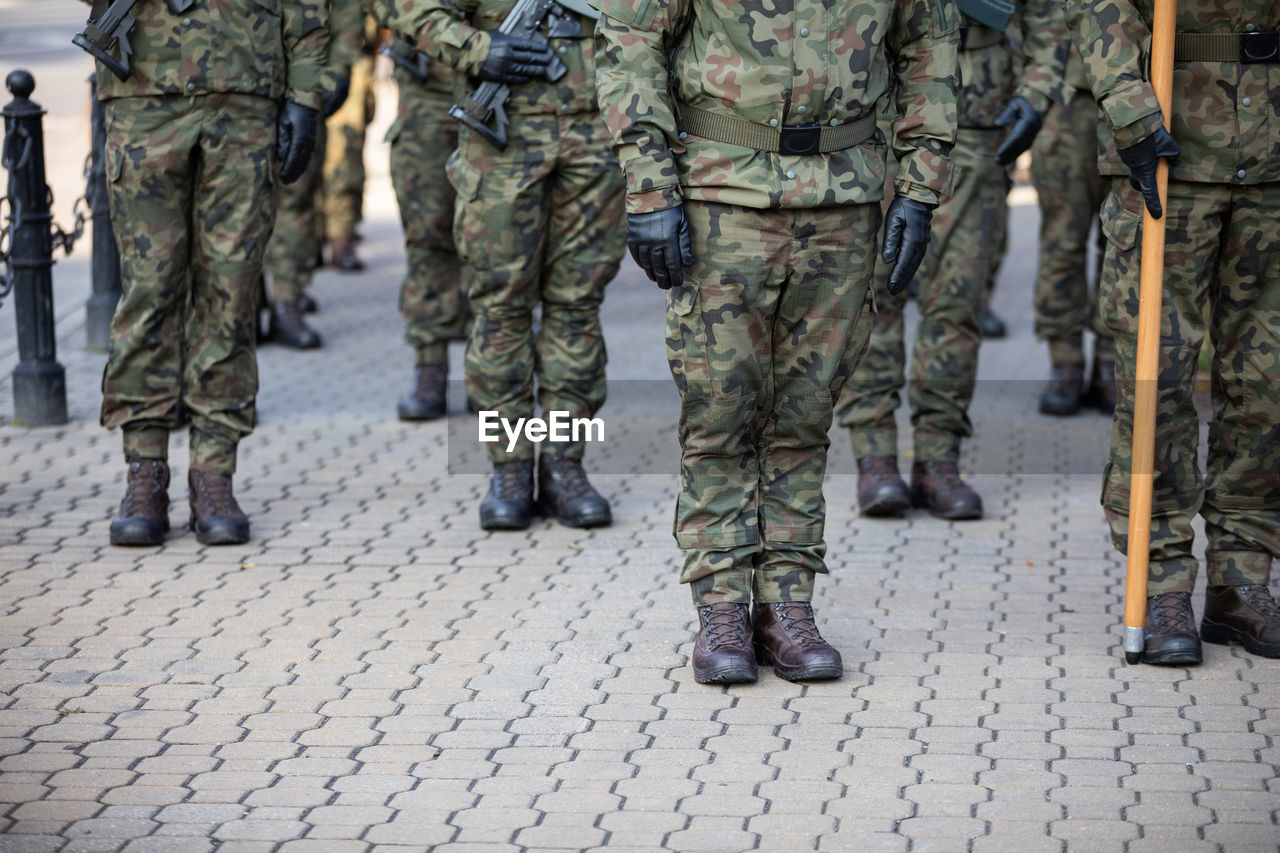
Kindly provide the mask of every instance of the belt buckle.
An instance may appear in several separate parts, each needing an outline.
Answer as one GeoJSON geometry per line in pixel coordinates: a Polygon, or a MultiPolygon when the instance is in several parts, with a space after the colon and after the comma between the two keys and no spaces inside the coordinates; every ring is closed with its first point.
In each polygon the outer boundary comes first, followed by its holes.
{"type": "Polygon", "coordinates": [[[1240,34],[1240,62],[1245,64],[1262,63],[1270,63],[1280,61],[1280,31],[1273,30],[1258,32],[1248,32],[1240,34]]]}
{"type": "Polygon", "coordinates": [[[821,125],[814,122],[802,125],[785,126],[781,128],[779,143],[779,152],[783,154],[796,155],[819,154],[821,125]]]}

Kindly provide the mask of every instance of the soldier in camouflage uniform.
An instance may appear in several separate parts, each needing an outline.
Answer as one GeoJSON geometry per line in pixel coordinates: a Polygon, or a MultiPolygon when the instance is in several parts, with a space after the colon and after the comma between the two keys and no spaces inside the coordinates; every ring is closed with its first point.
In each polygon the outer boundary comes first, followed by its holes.
{"type": "MultiPolygon", "coordinates": [[[[315,304],[305,292],[311,282],[320,248],[318,211],[325,146],[325,133],[321,132],[305,173],[298,181],[278,187],[275,226],[267,253],[266,266],[270,276],[270,341],[296,349],[308,349],[320,346],[321,338],[303,319],[303,311],[315,304]]],[[[363,0],[332,0],[330,13],[329,84],[322,107],[322,117],[332,116],[347,98],[353,65],[359,60],[362,44],[363,0]]]]}
{"type": "MultiPolygon", "coordinates": [[[[599,314],[606,284],[615,276],[624,249],[622,182],[594,96],[593,10],[572,0],[561,0],[548,20],[549,44],[510,36],[496,29],[513,5],[512,0],[395,0],[389,23],[396,33],[412,34],[419,48],[465,75],[467,90],[484,80],[509,86],[507,147],[502,151],[466,125],[460,129],[458,152],[448,160],[449,176],[459,196],[453,235],[464,266],[465,292],[474,315],[464,363],[468,395],[477,411],[495,411],[510,422],[535,415],[535,402],[545,412],[567,412],[570,418],[591,418],[604,403],[606,355],[599,314]],[[568,69],[555,83],[545,77],[553,55],[568,69]],[[541,305],[541,328],[535,333],[532,312],[541,305]]],[[[588,482],[581,463],[585,445],[581,440],[544,447],[537,461],[537,504],[569,526],[589,527],[611,523],[610,507],[588,482]]],[[[523,433],[513,450],[503,441],[486,445],[495,473],[479,511],[483,529],[527,528],[534,510],[535,447],[523,433]]]]}
{"type": "Polygon", "coordinates": [[[398,116],[386,136],[391,145],[390,172],[398,203],[406,247],[406,272],[400,295],[400,310],[406,322],[405,341],[414,349],[414,387],[397,405],[398,417],[410,421],[437,419],[446,414],[447,345],[462,332],[466,316],[459,261],[452,232],[456,195],[446,176],[446,162],[458,143],[458,124],[448,113],[455,100],[452,69],[444,63],[434,61],[397,36],[389,48],[399,58],[395,73],[399,94],[398,116]]]}
{"type": "Polygon", "coordinates": [[[1048,341],[1052,373],[1038,406],[1042,414],[1073,415],[1084,404],[1109,414],[1115,409],[1114,345],[1110,332],[1101,322],[1095,297],[1090,294],[1087,266],[1090,233],[1108,188],[1097,167],[1097,129],[1101,115],[1090,91],[1078,50],[1072,43],[1065,71],[1065,103],[1050,107],[1044,125],[1032,147],[1031,180],[1038,193],[1041,218],[1037,276],[1034,287],[1036,336],[1048,341]],[[1083,332],[1086,327],[1096,334],[1091,374],[1086,387],[1083,332]]]}
{"type": "Polygon", "coordinates": [[[979,314],[987,299],[987,285],[999,260],[1007,221],[1008,166],[1029,146],[1053,97],[1060,95],[1067,40],[1064,24],[1049,0],[1023,0],[1008,26],[1020,35],[1021,54],[1015,52],[1005,32],[987,27],[965,13],[967,3],[958,4],[963,17],[958,132],[952,159],[957,166],[954,190],[936,212],[927,259],[917,275],[920,318],[911,360],[909,401],[912,413],[914,453],[910,490],[898,473],[895,411],[905,379],[904,311],[907,293],[893,295],[877,289],[879,313],[868,351],[837,403],[840,424],[848,426],[859,471],[859,504],[867,516],[897,516],[913,505],[925,507],[939,519],[979,519],[983,512],[981,497],[960,478],[958,463],[962,439],[973,434],[968,412],[975,384],[980,341],[979,314]]]}
{"type": "MultiPolygon", "coordinates": [[[[375,15],[364,13],[354,32],[359,54],[351,66],[349,93],[342,106],[326,122],[326,149],[323,164],[323,225],[332,265],[340,271],[356,272],[364,269],[364,264],[356,252],[357,227],[362,219],[366,176],[364,153],[367,127],[373,120],[375,105],[373,82],[374,61],[378,44],[378,25],[375,15]]],[[[359,0],[363,12],[368,12],[369,0],[359,0]]]]}
{"type": "Polygon", "coordinates": [[[327,51],[327,2],[267,2],[252,0],[143,0],[134,7],[132,75],[125,82],[99,66],[99,92],[106,109],[111,214],[122,260],[123,290],[111,328],[112,349],[103,374],[102,425],[121,428],[130,481],[110,533],[113,544],[160,544],[168,528],[168,438],[182,405],[190,421],[191,524],[202,544],[246,542],[250,525],[231,494],[238,442],[253,429],[256,389],[255,308],[264,252],[273,222],[273,195],[277,180],[294,181],[304,170],[315,139],[327,51]]]}
{"type": "Polygon", "coordinates": [[[884,256],[894,267],[894,287],[905,287],[928,241],[930,213],[947,184],[955,130],[957,19],[948,5],[927,0],[861,0],[837,6],[810,0],[780,6],[751,0],[603,0],[597,87],[627,184],[628,243],[639,264],[667,293],[667,356],[683,402],[679,425],[682,459],[673,533],[686,555],[680,581],[689,584],[701,624],[691,657],[696,681],[726,683],[754,681],[759,662],[774,664],[776,674],[790,680],[836,678],[843,674],[840,654],[820,637],[811,603],[816,573],[826,573],[822,490],[833,401],[865,346],[875,308],[871,284],[888,145],[875,126],[877,105],[897,91],[891,147],[902,162],[886,230],[884,256]]]}
{"type": "Polygon", "coordinates": [[[1280,552],[1280,299],[1280,127],[1274,112],[1280,100],[1280,5],[1268,0],[1182,0],[1177,8],[1171,130],[1166,130],[1147,74],[1152,0],[1067,0],[1067,18],[1110,129],[1102,167],[1112,184],[1100,217],[1108,241],[1099,296],[1103,318],[1115,335],[1118,400],[1102,499],[1117,550],[1126,552],[1135,374],[1142,206],[1167,218],[1157,400],[1145,659],[1148,663],[1184,665],[1202,660],[1190,599],[1199,564],[1192,551],[1192,521],[1198,510],[1205,522],[1208,583],[1201,627],[1205,641],[1240,644],[1257,655],[1280,657],[1280,611],[1268,587],[1272,562],[1280,552]],[[1207,334],[1213,347],[1207,472],[1202,477],[1197,458],[1199,424],[1193,397],[1199,352],[1207,334]],[[1156,163],[1161,156],[1171,162],[1166,205],[1161,205],[1155,186],[1156,163]]]}

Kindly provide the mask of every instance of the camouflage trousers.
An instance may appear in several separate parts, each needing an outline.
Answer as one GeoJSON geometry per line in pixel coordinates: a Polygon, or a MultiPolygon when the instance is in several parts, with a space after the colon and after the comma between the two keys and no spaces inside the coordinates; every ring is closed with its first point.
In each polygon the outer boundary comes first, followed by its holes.
{"type": "Polygon", "coordinates": [[[340,109],[326,120],[328,143],[323,162],[323,210],[325,235],[330,238],[351,238],[361,220],[366,176],[364,161],[364,151],[367,127],[373,118],[375,103],[373,87],[373,57],[364,57],[351,68],[349,95],[340,109]]]}
{"type": "Polygon", "coordinates": [[[325,134],[323,128],[318,135],[317,144],[306,170],[298,180],[290,184],[281,184],[277,187],[275,224],[264,263],[271,278],[270,296],[272,302],[296,303],[312,281],[320,246],[318,205],[325,151],[325,134]]]}
{"type": "MultiPolygon", "coordinates": [[[[495,411],[508,420],[534,416],[535,402],[544,412],[565,411],[571,418],[592,417],[606,401],[605,348],[599,313],[606,285],[615,277],[625,246],[623,183],[603,120],[595,111],[572,114],[511,114],[508,132],[511,143],[501,152],[466,127],[460,130],[460,147],[448,166],[459,201],[454,226],[455,244],[463,261],[466,293],[474,315],[464,359],[468,398],[478,411],[495,411]],[[534,330],[534,308],[541,306],[541,328],[534,330]]],[[[490,462],[534,458],[535,448],[523,435],[509,453],[505,441],[487,445],[490,462]]],[[[576,442],[556,444],[555,453],[581,459],[585,445],[576,442]]]]}
{"type": "Polygon", "coordinates": [[[400,295],[399,309],[406,322],[405,341],[414,348],[417,365],[445,362],[448,342],[461,331],[465,313],[460,277],[460,268],[452,232],[456,195],[446,176],[446,161],[457,145],[458,123],[447,114],[454,100],[451,85],[432,79],[425,84],[399,74],[399,113],[387,136],[391,144],[390,169],[405,237],[407,268],[400,295]]]}
{"type": "MultiPolygon", "coordinates": [[[[1165,214],[1167,221],[1159,367],[1148,594],[1192,590],[1197,574],[1191,523],[1198,510],[1206,525],[1208,582],[1212,585],[1267,584],[1272,560],[1280,551],[1280,441],[1275,437],[1280,414],[1280,239],[1275,223],[1280,220],[1280,183],[1243,187],[1170,181],[1165,214]],[[1213,413],[1208,425],[1207,468],[1202,477],[1197,455],[1200,423],[1193,399],[1199,353],[1207,334],[1214,348],[1209,377],[1213,413]]],[[[1101,216],[1108,242],[1100,293],[1102,317],[1115,336],[1118,399],[1101,499],[1116,549],[1127,552],[1141,232],[1141,197],[1124,178],[1114,179],[1101,216]]]]}
{"type": "MultiPolygon", "coordinates": [[[[952,153],[952,163],[959,167],[952,194],[933,214],[929,249],[915,277],[920,318],[911,360],[909,398],[912,414],[914,450],[917,461],[958,460],[962,439],[973,434],[968,412],[976,381],[980,335],[977,319],[987,297],[988,282],[998,262],[1007,222],[1008,173],[993,160],[1004,131],[961,129],[952,153]]],[[[892,296],[887,291],[888,268],[878,261],[875,292],[879,309],[868,349],[836,404],[839,423],[849,428],[855,457],[898,455],[895,414],[906,379],[905,329],[903,315],[908,296],[907,288],[892,296]]]]}
{"type": "Polygon", "coordinates": [[[761,210],[689,200],[685,205],[696,264],[685,271],[685,283],[668,291],[666,343],[669,366],[682,399],[679,427],[681,451],[680,486],[675,509],[674,535],[685,556],[680,582],[690,584],[695,603],[758,601],[810,601],[815,573],[826,573],[824,479],[834,401],[866,346],[875,313],[871,285],[881,212],[878,204],[834,208],[761,210]]]}
{"type": "Polygon", "coordinates": [[[274,211],[276,103],[256,96],[227,94],[186,97],[123,98],[106,101],[111,213],[121,257],[123,289],[111,326],[112,348],[104,371],[101,422],[105,427],[122,427],[126,457],[167,458],[168,432],[177,425],[180,400],[191,422],[191,467],[203,471],[234,471],[238,441],[253,430],[257,377],[255,326],[257,288],[274,211]]]}
{"type": "Polygon", "coordinates": [[[1066,105],[1053,105],[1032,147],[1031,180],[1038,193],[1041,216],[1037,277],[1035,283],[1035,328],[1037,336],[1048,341],[1052,364],[1084,363],[1083,332],[1086,327],[1097,334],[1096,357],[1110,361],[1114,356],[1110,332],[1101,321],[1095,296],[1090,296],[1087,269],[1088,246],[1091,228],[1106,194],[1106,182],[1098,173],[1096,135],[1100,112],[1089,91],[1077,89],[1066,105]]]}

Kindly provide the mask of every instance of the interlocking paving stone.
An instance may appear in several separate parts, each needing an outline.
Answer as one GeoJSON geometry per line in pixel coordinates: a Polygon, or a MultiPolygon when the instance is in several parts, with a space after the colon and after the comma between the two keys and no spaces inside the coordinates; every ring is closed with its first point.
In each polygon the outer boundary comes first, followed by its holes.
{"type": "MultiPolygon", "coordinates": [[[[480,457],[444,423],[404,424],[393,418],[411,368],[395,307],[403,260],[381,133],[389,117],[386,88],[371,143],[363,277],[321,271],[314,286],[325,348],[304,354],[263,346],[258,430],[243,444],[236,488],[254,526],[246,546],[205,549],[185,529],[186,436],[172,439],[174,529],[161,549],[118,549],[106,545],[106,529],[124,483],[117,438],[96,425],[102,357],[82,347],[88,264],[81,254],[57,264],[59,358],[67,370],[70,424],[35,430],[9,424],[14,332],[0,323],[0,757],[0,850],[263,853],[330,851],[675,850],[1213,853],[1280,850],[1280,665],[1230,647],[1208,646],[1200,668],[1126,666],[1119,651],[1124,565],[1110,546],[1096,498],[1109,421],[1090,414],[1052,421],[1034,413],[1048,358],[1030,334],[1036,217],[1022,187],[998,295],[1012,335],[985,345],[966,465],[989,510],[982,522],[949,525],[916,512],[901,520],[859,519],[848,439],[834,432],[827,492],[830,573],[817,584],[818,620],[847,663],[842,681],[792,685],[763,667],[758,683],[727,688],[696,685],[687,664],[696,617],[675,577],[680,558],[668,532],[677,464],[673,421],[656,428],[630,380],[672,392],[662,348],[662,298],[628,261],[604,305],[612,395],[604,414],[637,463],[613,443],[589,452],[586,465],[616,511],[612,528],[573,531],[541,518],[526,533],[484,533],[475,522],[484,476],[449,472],[480,457]]],[[[45,100],[51,164],[81,161],[83,57],[68,47],[30,58],[45,100]]],[[[85,13],[69,1],[24,13],[74,34],[85,13]]],[[[50,173],[58,210],[77,192],[75,169],[50,173]]],[[[453,379],[460,379],[461,345],[453,346],[453,379]]],[[[469,427],[458,396],[453,421],[469,427]]]]}

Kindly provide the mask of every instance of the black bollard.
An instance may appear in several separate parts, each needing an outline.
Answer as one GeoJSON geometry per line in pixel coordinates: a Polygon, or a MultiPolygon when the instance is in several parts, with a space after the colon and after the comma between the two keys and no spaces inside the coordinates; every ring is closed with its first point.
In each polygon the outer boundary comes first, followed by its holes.
{"type": "Polygon", "coordinates": [[[105,352],[110,347],[110,325],[122,288],[120,259],[110,218],[108,181],[105,155],[106,137],[105,109],[97,96],[96,78],[96,74],[90,76],[91,98],[92,148],[86,197],[92,214],[93,236],[91,270],[92,294],[86,302],[86,331],[88,348],[105,352]]]}
{"type": "Polygon", "coordinates": [[[67,423],[65,369],[57,362],[52,287],[52,218],[44,161],[42,119],[45,110],[29,99],[36,85],[31,73],[20,69],[9,74],[5,84],[15,98],[1,110],[5,127],[2,162],[8,171],[9,225],[11,232],[11,266],[20,360],[13,373],[15,421],[32,427],[67,423]]]}

